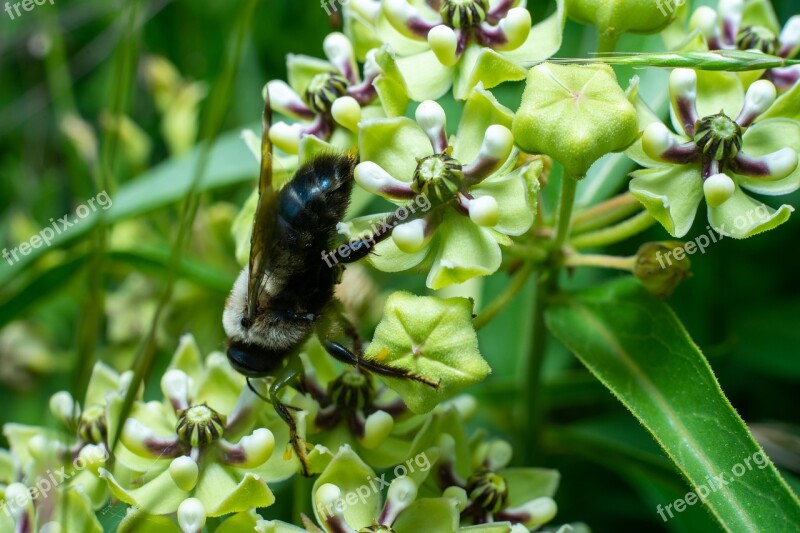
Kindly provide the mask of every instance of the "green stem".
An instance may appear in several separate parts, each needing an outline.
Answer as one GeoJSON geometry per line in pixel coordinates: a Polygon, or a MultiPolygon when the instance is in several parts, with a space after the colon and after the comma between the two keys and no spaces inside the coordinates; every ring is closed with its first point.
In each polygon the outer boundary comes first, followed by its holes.
{"type": "MultiPolygon", "coordinates": [[[[537,288],[532,328],[533,339],[525,373],[527,380],[523,387],[526,425],[523,432],[525,439],[525,464],[532,465],[537,458],[541,449],[541,436],[544,416],[541,374],[547,348],[548,333],[545,322],[545,313],[550,297],[557,291],[560,268],[559,262],[555,261],[547,270],[543,271],[537,288]]],[[[556,216],[555,233],[552,243],[552,249],[558,258],[569,236],[570,226],[577,188],[578,178],[565,174],[562,179],[561,192],[556,216]]]]}
{"type": "Polygon", "coordinates": [[[502,293],[487,306],[480,313],[474,320],[474,328],[478,331],[492,320],[508,306],[519,293],[525,285],[529,277],[533,271],[533,262],[526,262],[511,282],[502,293]]]}
{"type": "Polygon", "coordinates": [[[656,221],[646,210],[627,220],[611,227],[577,236],[571,240],[571,244],[575,249],[594,248],[601,247],[623,241],[644,231],[651,227],[656,221]]]}
{"type": "Polygon", "coordinates": [[[583,211],[577,214],[573,218],[572,235],[604,228],[635,214],[644,207],[630,192],[626,192],[583,211]]]}
{"type": "Polygon", "coordinates": [[[573,254],[566,257],[564,261],[564,266],[575,267],[594,267],[616,269],[627,271],[632,271],[638,256],[622,257],[606,255],[582,254],[573,254]]]}
{"type": "Polygon", "coordinates": [[[615,51],[619,38],[619,34],[610,34],[606,32],[601,31],[598,35],[598,42],[597,49],[598,53],[611,53],[615,51]]]}

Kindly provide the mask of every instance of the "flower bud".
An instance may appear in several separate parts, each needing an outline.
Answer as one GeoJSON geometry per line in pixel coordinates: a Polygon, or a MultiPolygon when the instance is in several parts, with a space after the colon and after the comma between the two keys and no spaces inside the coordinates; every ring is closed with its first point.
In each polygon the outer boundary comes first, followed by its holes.
{"type": "Polygon", "coordinates": [[[759,116],[765,112],[775,101],[777,97],[777,91],[774,85],[768,80],[758,80],[749,87],[746,94],[743,107],[736,121],[742,127],[747,127],[759,116]]]}
{"type": "Polygon", "coordinates": [[[384,411],[379,410],[368,416],[365,422],[364,436],[360,443],[366,448],[371,450],[375,449],[384,442],[391,432],[394,426],[394,421],[391,415],[384,411]]]}
{"type": "Polygon", "coordinates": [[[689,24],[689,30],[698,30],[707,40],[713,37],[717,28],[717,14],[715,10],[708,6],[701,6],[696,9],[691,18],[689,24]]]}
{"type": "Polygon", "coordinates": [[[88,470],[96,475],[99,475],[99,469],[104,466],[109,456],[108,452],[103,445],[98,445],[90,444],[80,448],[79,457],[85,466],[85,469],[88,470]]]}
{"type": "Polygon", "coordinates": [[[518,145],[527,152],[549,155],[564,165],[568,175],[576,178],[584,176],[595,161],[606,154],[625,149],[637,139],[639,134],[638,119],[636,111],[617,82],[613,71],[608,65],[562,65],[543,63],[529,70],[526,87],[520,107],[513,120],[513,133],[518,145]]]}
{"type": "Polygon", "coordinates": [[[182,502],[178,508],[177,513],[178,522],[181,529],[182,533],[200,533],[203,529],[206,522],[207,514],[205,509],[201,501],[195,498],[188,498],[182,502]]]}
{"type": "Polygon", "coordinates": [[[406,253],[415,253],[421,249],[425,243],[425,235],[426,223],[424,219],[418,219],[399,225],[393,229],[391,238],[400,250],[406,253]]]}
{"type": "Polygon", "coordinates": [[[447,146],[446,129],[446,116],[443,108],[437,102],[430,100],[425,100],[417,108],[415,114],[415,119],[418,124],[425,132],[429,138],[436,153],[442,153],[447,146]]]}
{"type": "Polygon", "coordinates": [[[185,409],[188,407],[190,399],[191,381],[188,375],[181,370],[175,369],[171,369],[164,374],[161,380],[161,388],[165,398],[169,399],[173,409],[178,410],[185,409]]]}
{"type": "Polygon", "coordinates": [[[675,4],[650,0],[567,0],[566,4],[569,16],[579,22],[596,26],[600,35],[600,43],[608,43],[607,49],[601,51],[613,51],[613,46],[623,33],[649,34],[657,32],[666,27],[674,20],[677,10],[675,4]]]}
{"type": "Polygon", "coordinates": [[[634,268],[634,274],[648,291],[656,296],[663,297],[669,296],[681,282],[689,276],[691,264],[683,249],[684,243],[679,241],[668,241],[666,242],[646,243],[639,248],[634,268]]]}
{"type": "Polygon", "coordinates": [[[385,507],[384,523],[392,523],[396,520],[397,516],[415,500],[418,492],[418,488],[415,482],[409,477],[403,476],[393,480],[388,490],[385,507]]]}
{"type": "Polygon", "coordinates": [[[361,119],[362,110],[359,104],[352,96],[342,96],[335,100],[331,108],[331,113],[334,120],[341,125],[351,131],[358,132],[358,126],[361,119]]]}
{"type": "Polygon", "coordinates": [[[468,210],[470,219],[477,225],[485,227],[494,227],[499,222],[499,206],[496,200],[491,196],[482,196],[468,201],[468,210]]]}
{"type": "Polygon", "coordinates": [[[182,491],[189,492],[195,487],[199,477],[199,468],[197,463],[189,456],[181,456],[174,459],[170,464],[168,469],[170,476],[175,483],[182,491]]]}
{"type": "Polygon", "coordinates": [[[458,62],[457,47],[457,37],[452,28],[442,24],[436,26],[429,31],[427,38],[430,46],[440,63],[446,66],[453,66],[458,62]]]}
{"type": "Polygon", "coordinates": [[[509,513],[513,512],[514,514],[527,515],[524,522],[527,527],[537,528],[553,519],[557,513],[557,504],[551,497],[540,497],[526,503],[513,509],[508,509],[509,513]]]}
{"type": "Polygon", "coordinates": [[[730,177],[725,174],[720,173],[711,176],[706,179],[703,184],[703,188],[706,201],[710,207],[719,207],[734,195],[736,187],[734,182],[730,177]]]}
{"type": "Polygon", "coordinates": [[[66,391],[60,391],[51,396],[49,403],[50,410],[54,417],[60,421],[68,428],[73,428],[75,424],[76,419],[80,416],[81,410],[70,393],[66,391]]]}
{"type": "Polygon", "coordinates": [[[275,445],[275,440],[271,431],[265,428],[257,428],[251,435],[243,437],[238,444],[243,450],[245,458],[244,462],[237,464],[243,468],[255,468],[265,463],[273,453],[275,445]]]}

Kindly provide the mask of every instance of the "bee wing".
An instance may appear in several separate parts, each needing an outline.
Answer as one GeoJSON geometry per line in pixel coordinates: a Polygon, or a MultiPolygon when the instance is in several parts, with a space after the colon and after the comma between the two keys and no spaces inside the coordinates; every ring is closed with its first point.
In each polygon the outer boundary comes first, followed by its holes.
{"type": "Polygon", "coordinates": [[[271,123],[271,112],[269,95],[267,91],[262,121],[261,162],[258,190],[259,198],[253,223],[249,261],[249,271],[247,309],[248,319],[253,320],[258,306],[258,299],[268,264],[268,256],[273,236],[277,212],[277,192],[273,185],[273,161],[272,144],[269,138],[269,130],[271,123]]]}

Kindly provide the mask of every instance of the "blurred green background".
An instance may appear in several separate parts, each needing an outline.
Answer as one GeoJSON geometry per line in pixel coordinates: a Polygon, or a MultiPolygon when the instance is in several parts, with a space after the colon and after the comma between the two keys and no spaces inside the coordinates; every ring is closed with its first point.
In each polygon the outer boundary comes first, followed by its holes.
{"type": "MultiPolygon", "coordinates": [[[[181,207],[181,187],[190,181],[195,155],[179,155],[161,130],[163,114],[152,79],[152,57],[164,58],[174,65],[182,86],[213,93],[225,80],[233,81],[216,150],[203,182],[199,209],[172,299],[157,334],[156,381],[181,333],[192,331],[205,351],[222,349],[224,339],[220,319],[224,299],[238,271],[229,224],[255,184],[257,165],[238,138],[239,129],[259,123],[262,87],[269,79],[284,78],[286,53],[321,56],[321,43],[333,25],[315,0],[269,0],[258,2],[255,15],[247,20],[242,61],[234,78],[224,72],[225,55],[246,2],[55,0],[13,19],[0,11],[0,247],[12,249],[105,188],[113,201],[101,277],[91,249],[98,236],[89,218],[74,226],[61,244],[17,264],[0,263],[0,394],[5,403],[0,422],[47,423],[47,400],[53,392],[80,384],[81,358],[89,354],[123,370],[130,367],[164,286],[169,253],[176,235],[181,207]],[[87,163],[82,154],[95,141],[99,147],[97,161],[87,163]],[[100,321],[90,319],[97,309],[105,309],[100,321]]],[[[693,275],[669,300],[709,359],[733,405],[749,424],[782,422],[781,432],[795,448],[780,465],[793,487],[798,488],[797,438],[800,371],[800,283],[798,279],[800,224],[795,219],[776,230],[741,243],[726,239],[693,259],[693,275]]],[[[562,470],[558,523],[584,521],[596,531],[713,531],[718,529],[701,507],[692,507],[664,525],[654,510],[689,490],[647,434],[565,349],[553,342],[547,368],[548,447],[535,464],[562,470]]],[[[483,426],[524,448],[515,409],[521,386],[518,369],[529,348],[533,287],[530,283],[509,309],[480,333],[481,348],[495,372],[475,393],[483,400],[474,427],[483,426]]],[[[588,57],[595,48],[595,29],[568,22],[560,57],[588,57]]],[[[633,75],[642,75],[645,99],[665,98],[665,72],[619,69],[622,86],[633,75]]],[[[424,280],[412,275],[374,275],[374,282],[384,291],[401,287],[424,292],[424,280]]],[[[625,36],[618,50],[647,51],[664,49],[659,36],[625,36]]],[[[628,167],[620,165],[599,190],[604,197],[624,189],[628,167]]],[[[656,227],[638,239],[616,246],[611,252],[630,256],[641,242],[668,237],[656,227]]],[[[504,288],[508,277],[500,272],[477,288],[484,303],[504,288]]],[[[585,287],[615,274],[576,272],[568,284],[585,287]]],[[[502,102],[515,109],[522,86],[512,84],[495,90],[502,102]]],[[[773,3],[782,22],[800,10],[796,0],[779,0],[773,3]]],[[[528,1],[536,21],[553,8],[549,2],[528,1]]],[[[199,125],[208,122],[210,96],[198,101],[199,125]]],[[[453,126],[459,111],[455,102],[445,102],[453,126]]],[[[287,515],[291,506],[275,506],[268,516],[287,515]]],[[[687,238],[706,232],[703,216],[687,238]]],[[[800,194],[783,200],[797,206],[800,194]]]]}

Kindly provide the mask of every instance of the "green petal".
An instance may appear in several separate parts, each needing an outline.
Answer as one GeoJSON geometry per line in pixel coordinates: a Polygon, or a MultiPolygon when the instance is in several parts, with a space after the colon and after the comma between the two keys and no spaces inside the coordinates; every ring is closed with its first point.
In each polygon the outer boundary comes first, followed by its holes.
{"type": "Polygon", "coordinates": [[[733,196],[720,206],[715,208],[708,207],[708,218],[715,231],[724,235],[739,239],[747,238],[774,228],[787,221],[794,209],[791,205],[782,205],[777,211],[759,201],[747,196],[738,185],[733,196]]]}
{"type": "Polygon", "coordinates": [[[258,533],[306,533],[307,530],[284,522],[273,520],[260,520],[255,527],[255,531],[258,533]]]}
{"type": "MultiPolygon", "coordinates": [[[[380,493],[373,490],[369,487],[369,479],[375,477],[374,471],[359,458],[349,446],[343,446],[330,463],[315,482],[312,491],[312,495],[316,494],[320,486],[327,483],[337,486],[341,491],[342,495],[344,516],[348,524],[356,530],[371,525],[378,513],[380,506],[380,493]],[[370,490],[365,491],[365,487],[370,490]]],[[[322,516],[331,516],[331,512],[318,508],[315,504],[314,512],[318,523],[323,524],[322,516]]]]}
{"type": "Polygon", "coordinates": [[[381,46],[382,42],[375,29],[375,25],[369,14],[359,10],[359,2],[352,2],[346,9],[342,10],[343,18],[343,28],[344,32],[352,42],[357,59],[361,62],[364,61],[368,52],[373,49],[381,46]]]}
{"type": "MultiPolygon", "coordinates": [[[[399,249],[390,237],[379,243],[374,248],[374,252],[367,256],[367,260],[373,267],[384,272],[399,272],[411,269],[419,265],[428,255],[432,247],[438,240],[435,235],[432,241],[414,253],[407,253],[399,249]]],[[[384,220],[389,213],[376,214],[354,219],[348,222],[348,233],[351,239],[367,234],[372,234],[380,221],[384,220]]]]}
{"type": "Polygon", "coordinates": [[[412,503],[409,507],[402,511],[393,524],[393,530],[397,533],[418,533],[422,531],[445,532],[452,532],[457,530],[460,518],[459,512],[456,501],[448,498],[422,498],[412,503]]]}
{"type": "Polygon", "coordinates": [[[511,522],[497,522],[490,524],[481,524],[458,528],[458,533],[512,533],[511,522]]]}
{"type": "Polygon", "coordinates": [[[106,395],[109,393],[119,393],[119,374],[110,367],[98,361],[94,366],[90,380],[88,385],[84,403],[84,407],[94,405],[105,405],[106,401],[106,395]]]}
{"type": "Polygon", "coordinates": [[[537,468],[506,468],[497,473],[506,480],[509,494],[509,506],[513,507],[521,505],[531,500],[541,497],[553,497],[557,491],[560,479],[560,473],[556,470],[537,468]]]}
{"type": "Polygon", "coordinates": [[[396,59],[398,68],[402,75],[405,82],[409,97],[414,101],[435,100],[443,96],[452,86],[456,72],[455,67],[447,67],[441,64],[432,50],[427,50],[421,53],[396,59]]]}
{"type": "Polygon", "coordinates": [[[235,372],[221,353],[217,352],[210,355],[206,372],[197,384],[197,390],[193,403],[206,403],[216,411],[227,415],[233,413],[246,382],[241,375],[235,372]]]}
{"type": "Polygon", "coordinates": [[[404,115],[410,101],[406,90],[403,84],[384,76],[379,76],[373,83],[378,94],[386,116],[391,117],[395,117],[404,115]]]}
{"type": "Polygon", "coordinates": [[[207,463],[201,474],[194,496],[201,500],[209,516],[215,517],[231,513],[244,512],[254,508],[268,507],[274,503],[275,499],[273,494],[263,479],[250,472],[244,473],[244,477],[237,483],[238,472],[234,476],[234,470],[215,463],[207,463]]]}
{"type": "Polygon", "coordinates": [[[703,187],[699,169],[694,165],[672,165],[658,168],[641,170],[632,173],[633,178],[630,183],[630,191],[639,201],[643,203],[653,217],[674,237],[683,237],[690,229],[700,202],[703,198],[703,187]]]}
{"type": "Polygon", "coordinates": [[[239,533],[243,531],[253,531],[261,518],[254,510],[249,510],[249,511],[237,513],[224,521],[219,527],[214,530],[214,533],[239,533]]]}
{"type": "Polygon", "coordinates": [[[365,354],[365,358],[411,372],[439,384],[439,389],[407,379],[383,377],[388,386],[397,392],[413,413],[427,413],[439,403],[450,398],[465,388],[482,380],[492,371],[479,353],[477,338],[472,323],[473,301],[462,298],[449,298],[419,297],[403,292],[396,292],[389,297],[385,306],[383,318],[376,329],[374,337],[365,354]]]}
{"type": "MultiPolygon", "coordinates": [[[[786,119],[769,119],[771,120],[760,121],[748,128],[743,137],[743,152],[750,156],[759,156],[774,152],[785,147],[789,147],[800,153],[800,123],[794,120],[786,119]]],[[[737,175],[736,180],[739,185],[755,193],[770,195],[779,195],[792,193],[800,188],[800,165],[792,174],[780,180],[761,179],[737,175]]]]}
{"type": "Polygon", "coordinates": [[[140,511],[134,508],[128,508],[126,515],[118,526],[117,533],[181,533],[180,528],[173,519],[163,516],[154,516],[140,511]]]}
{"type": "Polygon", "coordinates": [[[503,56],[514,63],[529,65],[541,62],[553,56],[561,48],[564,27],[566,20],[565,0],[556,0],[556,10],[550,17],[532,26],[531,31],[525,43],[515,50],[499,52],[503,56]]]}
{"type": "Polygon", "coordinates": [[[742,16],[742,27],[757,25],[764,26],[777,36],[781,30],[781,25],[769,0],[748,0],[745,4],[742,16]]]}
{"type": "Polygon", "coordinates": [[[426,40],[420,39],[412,39],[405,36],[396,30],[388,20],[382,11],[381,11],[376,22],[376,32],[383,43],[399,56],[408,56],[422,53],[430,48],[426,40]]]}
{"type": "Polygon", "coordinates": [[[287,54],[287,76],[288,84],[293,88],[298,95],[303,96],[311,80],[315,75],[323,73],[336,72],[335,67],[327,61],[305,55],[287,54]]]}
{"type": "Polygon", "coordinates": [[[469,218],[449,210],[444,213],[444,219],[437,231],[438,243],[433,265],[425,282],[429,288],[437,290],[450,285],[462,283],[472,278],[493,274],[501,266],[502,256],[499,246],[490,231],[473,223],[469,218]]]}
{"type": "Polygon", "coordinates": [[[458,100],[463,100],[475,86],[482,84],[486,89],[495,87],[506,81],[519,81],[525,79],[527,70],[504,55],[488,48],[472,44],[468,46],[457,65],[457,70],[454,83],[454,97],[458,100]]]}
{"type": "MultiPolygon", "coordinates": [[[[634,77],[630,82],[627,92],[628,99],[635,107],[638,119],[639,137],[625,152],[625,155],[641,166],[648,168],[652,168],[666,165],[665,163],[653,159],[645,153],[642,147],[642,140],[641,136],[644,131],[650,124],[657,123],[661,123],[662,121],[642,98],[640,92],[639,77],[634,77]]],[[[682,128],[678,130],[682,135],[682,128]]]]}
{"type": "Polygon", "coordinates": [[[356,138],[355,134],[341,127],[336,127],[330,139],[326,141],[312,135],[306,135],[300,141],[298,148],[299,164],[308,162],[323,154],[329,154],[333,152],[344,152],[349,150],[356,145],[356,138]]]}
{"type": "Polygon", "coordinates": [[[533,223],[536,205],[530,205],[528,191],[524,177],[526,173],[538,171],[538,174],[531,177],[536,180],[542,169],[541,165],[534,165],[530,164],[518,168],[507,174],[488,178],[469,191],[475,198],[487,195],[494,197],[500,209],[500,216],[498,224],[491,229],[507,235],[519,236],[526,232],[533,223]]]}
{"type": "Polygon", "coordinates": [[[7,450],[0,449],[0,485],[7,485],[13,483],[16,479],[15,457],[7,450]]]}
{"type": "Polygon", "coordinates": [[[137,488],[130,490],[125,489],[117,480],[114,475],[102,468],[100,476],[106,479],[113,494],[120,500],[126,503],[137,507],[149,514],[160,515],[174,513],[182,501],[187,498],[188,494],[184,492],[174,483],[168,470],[164,471],[152,480],[137,488]]]}
{"type": "Polygon", "coordinates": [[[796,120],[800,120],[800,83],[796,83],[787,91],[780,95],[769,109],[756,120],[763,121],[769,118],[787,118],[796,120]]]}
{"type": "Polygon", "coordinates": [[[487,129],[492,125],[497,124],[502,125],[510,129],[512,124],[513,112],[498,102],[492,93],[478,86],[468,95],[458,128],[453,150],[453,157],[464,164],[470,164],[477,158],[487,129]]]}
{"type": "MultiPolygon", "coordinates": [[[[730,117],[735,119],[741,111],[744,101],[744,90],[740,78],[734,73],[710,71],[697,71],[697,109],[700,118],[716,114],[721,110],[730,117]]],[[[671,107],[671,112],[673,119],[673,129],[678,132],[683,131],[675,115],[675,110],[671,107]]]]}
{"type": "Polygon", "coordinates": [[[61,526],[65,532],[98,533],[103,533],[103,528],[97,518],[88,496],[75,489],[67,489],[65,493],[64,501],[61,501],[59,506],[55,511],[54,516],[66,516],[66,521],[61,526]],[[65,504],[67,512],[63,514],[62,509],[65,504]]]}
{"type": "Polygon", "coordinates": [[[433,149],[427,136],[421,128],[411,119],[404,117],[397,118],[371,119],[363,121],[360,134],[359,144],[362,161],[371,161],[377,164],[392,176],[403,181],[410,182],[416,169],[417,163],[416,158],[423,158],[433,154],[433,149]]]}
{"type": "Polygon", "coordinates": [[[185,373],[194,380],[200,380],[203,373],[203,357],[193,335],[191,334],[185,334],[180,339],[178,347],[174,353],[168,369],[179,369],[185,373]]]}

